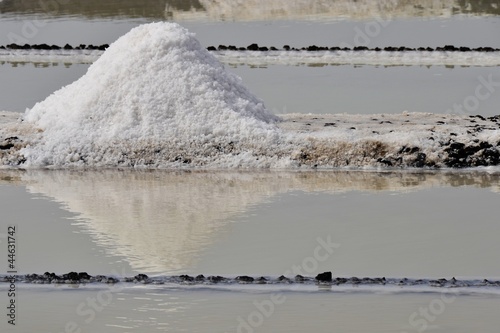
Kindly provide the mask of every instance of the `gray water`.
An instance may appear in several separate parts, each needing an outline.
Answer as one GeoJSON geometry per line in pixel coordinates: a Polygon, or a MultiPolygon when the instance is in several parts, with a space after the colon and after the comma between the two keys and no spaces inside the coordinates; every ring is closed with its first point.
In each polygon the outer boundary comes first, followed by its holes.
{"type": "MultiPolygon", "coordinates": [[[[67,171],[44,171],[2,171],[0,178],[0,206],[4,221],[17,226],[19,273],[85,271],[91,274],[131,276],[142,272],[150,275],[199,274],[290,276],[295,266],[306,276],[330,270],[337,276],[498,278],[500,271],[497,264],[499,225],[495,208],[500,191],[499,173],[455,172],[420,173],[404,172],[279,172],[67,171]],[[336,245],[328,258],[315,256],[319,238],[336,245]]],[[[391,332],[418,331],[423,328],[447,332],[476,329],[482,332],[496,332],[497,326],[498,290],[463,291],[437,288],[415,289],[376,287],[341,287],[241,285],[227,286],[78,285],[68,286],[18,284],[19,324],[14,331],[3,322],[2,327],[14,332],[29,332],[41,329],[55,333],[76,326],[84,332],[100,331],[113,332],[185,331],[194,332],[268,332],[283,331],[300,332],[309,327],[317,331],[354,332],[391,332]],[[428,310],[426,318],[420,309],[428,310]]],[[[6,295],[6,284],[0,284],[0,291],[6,295]]]]}
{"type": "MultiPolygon", "coordinates": [[[[463,105],[466,97],[474,94],[476,89],[481,83],[481,78],[488,78],[491,74],[495,83],[500,78],[497,67],[489,67],[401,66],[392,67],[358,66],[331,66],[319,67],[272,65],[262,68],[253,68],[244,65],[227,68],[243,79],[243,83],[256,95],[263,99],[267,108],[277,114],[298,113],[331,114],[339,113],[364,114],[415,112],[428,112],[442,114],[457,113],[456,105],[463,105]]],[[[0,102],[0,110],[23,112],[55,91],[84,75],[89,65],[83,64],[62,64],[5,63],[0,65],[1,78],[7,83],[2,88],[2,98],[0,102]]],[[[486,116],[492,116],[500,113],[500,93],[494,92],[490,97],[469,108],[471,115],[480,114],[486,116]]],[[[468,112],[466,108],[462,107],[462,112],[468,112]]]]}
{"type": "MultiPolygon", "coordinates": [[[[190,274],[293,276],[294,266],[310,277],[327,270],[338,276],[414,278],[500,279],[497,205],[500,185],[498,169],[428,172],[412,170],[397,172],[332,171],[323,172],[179,171],[104,170],[100,171],[0,170],[1,253],[5,253],[7,225],[17,226],[17,267],[20,274],[79,271],[120,276],[190,274]],[[336,244],[327,257],[318,257],[314,252],[322,240],[336,244]]],[[[0,321],[0,330],[10,332],[302,332],[309,330],[320,332],[498,332],[499,290],[486,288],[472,291],[432,288],[410,290],[403,288],[333,286],[329,288],[258,285],[209,286],[169,285],[74,285],[68,286],[17,284],[17,326],[9,325],[5,314],[0,321]]],[[[371,46],[441,46],[445,44],[500,47],[498,1],[473,1],[469,6],[461,1],[441,1],[433,8],[415,1],[383,12],[362,9],[371,2],[344,1],[347,6],[325,15],[313,9],[298,11],[283,7],[284,16],[263,20],[274,8],[248,7],[245,16],[236,11],[220,11],[202,6],[203,1],[77,2],[44,10],[38,1],[5,1],[0,2],[0,46],[12,42],[14,38],[31,43],[69,44],[109,43],[141,23],[166,19],[175,20],[195,32],[202,45],[232,44],[244,47],[251,43],[281,46],[364,44],[371,46]],[[365,38],[360,33],[370,31],[378,23],[381,30],[365,38]]],[[[241,65],[227,68],[242,77],[244,83],[276,113],[397,113],[407,111],[443,113],[475,92],[480,77],[498,76],[498,67],[479,67],[269,66],[260,69],[241,65]]],[[[54,91],[82,76],[90,65],[81,64],[0,63],[0,110],[23,112],[54,91]]],[[[474,110],[474,114],[497,115],[500,95],[496,90],[474,110]]],[[[9,303],[7,283],[0,283],[2,309],[9,303]]],[[[7,258],[0,261],[2,275],[7,271],[7,258]]],[[[381,1],[381,8],[391,2],[381,1]]]]}

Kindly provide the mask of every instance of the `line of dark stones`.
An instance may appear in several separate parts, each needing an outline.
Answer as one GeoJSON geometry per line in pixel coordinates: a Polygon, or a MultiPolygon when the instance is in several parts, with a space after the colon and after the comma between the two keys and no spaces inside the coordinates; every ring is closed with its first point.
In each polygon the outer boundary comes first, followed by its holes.
{"type": "Polygon", "coordinates": [[[109,46],[109,44],[96,45],[88,44],[90,45],[82,44],[74,47],[68,44],[63,46],[43,44],[27,44],[21,45],[13,43],[14,44],[9,44],[4,46],[0,46],[0,49],[19,50],[98,50],[102,51],[106,50],[109,46]]]}
{"type": "Polygon", "coordinates": [[[210,51],[224,51],[228,50],[233,51],[378,51],[376,52],[385,51],[393,52],[410,51],[427,51],[431,52],[436,51],[469,52],[493,52],[500,51],[500,48],[484,47],[471,48],[462,46],[458,47],[451,45],[446,45],[442,47],[430,48],[432,47],[424,47],[412,48],[403,46],[395,47],[391,46],[380,48],[381,47],[370,48],[366,46],[356,46],[352,48],[335,46],[331,47],[319,46],[313,45],[306,47],[297,48],[284,45],[283,48],[279,49],[273,46],[269,47],[265,46],[259,46],[256,42],[246,47],[237,47],[233,45],[220,45],[216,48],[215,46],[210,46],[206,49],[210,51]]]}
{"type": "MultiPolygon", "coordinates": [[[[412,51],[426,51],[430,52],[437,51],[462,52],[495,52],[500,51],[500,48],[486,47],[481,47],[473,48],[461,46],[457,47],[453,45],[446,45],[442,47],[430,48],[432,47],[424,47],[412,48],[403,46],[395,47],[390,46],[381,48],[380,47],[370,48],[366,46],[357,46],[352,48],[335,46],[331,47],[319,46],[314,45],[298,48],[285,45],[280,49],[273,46],[269,47],[265,46],[259,46],[256,42],[246,47],[237,47],[233,45],[208,46],[207,51],[263,51],[261,52],[270,51],[374,51],[378,52],[383,51],[395,52],[412,51]]],[[[21,50],[98,50],[105,51],[109,46],[109,44],[96,45],[88,44],[81,44],[77,46],[66,44],[64,46],[43,44],[27,44],[21,45],[13,43],[4,46],[0,46],[0,49],[21,50]]]]}
{"type": "Polygon", "coordinates": [[[458,280],[454,278],[448,279],[444,278],[438,279],[410,279],[406,278],[398,279],[387,279],[384,277],[365,277],[361,278],[357,277],[333,277],[331,272],[324,272],[312,277],[300,275],[290,278],[282,275],[276,278],[264,277],[255,277],[243,275],[233,278],[213,275],[206,277],[200,274],[196,276],[184,275],[161,277],[150,277],[145,274],[139,274],[133,277],[118,278],[104,275],[98,275],[92,276],[85,272],[71,272],[66,274],[58,275],[54,273],[45,272],[44,274],[33,274],[10,276],[1,276],[0,281],[5,283],[20,282],[38,284],[69,284],[92,283],[107,283],[111,284],[122,283],[160,284],[171,283],[198,284],[229,284],[233,283],[254,284],[281,284],[304,283],[316,283],[338,285],[394,285],[403,286],[426,285],[434,287],[480,287],[484,286],[493,287],[500,287],[500,281],[491,281],[486,279],[469,281],[465,280],[458,280]]]}

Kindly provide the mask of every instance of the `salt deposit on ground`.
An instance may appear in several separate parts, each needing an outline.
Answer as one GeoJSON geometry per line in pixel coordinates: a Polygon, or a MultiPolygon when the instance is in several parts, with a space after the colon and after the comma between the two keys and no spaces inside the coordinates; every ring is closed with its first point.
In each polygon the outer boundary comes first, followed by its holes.
{"type": "MultiPolygon", "coordinates": [[[[213,51],[212,53],[220,62],[231,65],[242,64],[254,66],[277,65],[316,65],[359,65],[406,66],[412,65],[419,66],[440,65],[445,66],[500,66],[500,52],[460,52],[438,51],[307,51],[226,51],[213,51]]],[[[50,63],[58,62],[71,63],[93,63],[105,52],[96,50],[14,50],[0,49],[0,61],[13,62],[27,62],[50,63]]]]}
{"type": "Polygon", "coordinates": [[[229,64],[245,64],[253,66],[274,65],[359,65],[408,66],[412,65],[421,66],[435,65],[448,66],[500,66],[500,52],[458,52],[436,51],[318,51],[270,51],[266,52],[252,51],[217,51],[215,54],[221,62],[229,64]]]}
{"type": "Polygon", "coordinates": [[[174,23],[152,23],[135,28],[111,45],[82,78],[56,92],[24,114],[22,121],[13,121],[10,113],[0,114],[10,121],[0,127],[0,164],[27,167],[138,167],[167,168],[190,167],[217,168],[376,167],[382,166],[403,167],[463,167],[496,165],[500,163],[500,140],[499,117],[480,117],[405,113],[398,115],[285,115],[279,118],[268,111],[261,100],[251,94],[241,83],[241,79],[230,73],[185,29],[174,23]]]}

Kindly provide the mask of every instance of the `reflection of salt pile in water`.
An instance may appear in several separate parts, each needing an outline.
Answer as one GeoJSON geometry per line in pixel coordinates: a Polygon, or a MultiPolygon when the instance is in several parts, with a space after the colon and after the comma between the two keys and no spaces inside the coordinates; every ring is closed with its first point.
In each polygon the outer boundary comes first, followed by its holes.
{"type": "Polygon", "coordinates": [[[137,27],[119,39],[93,64],[82,78],[56,92],[27,112],[23,120],[43,130],[40,140],[23,151],[29,165],[122,165],[126,166],[141,165],[163,166],[169,162],[204,164],[229,151],[242,153],[264,146],[270,146],[278,137],[278,131],[273,123],[278,119],[265,109],[263,102],[252,95],[242,85],[239,78],[225,71],[222,65],[200,45],[193,35],[179,25],[171,23],[154,23],[137,27]]]}
{"type": "MultiPolygon", "coordinates": [[[[200,272],[199,267],[205,273],[215,264],[211,261],[203,261],[205,252],[225,237],[235,221],[250,223],[240,217],[250,213],[259,205],[283,193],[312,192],[335,193],[388,191],[399,193],[451,186],[462,186],[486,188],[499,192],[500,173],[466,173],[444,172],[435,173],[415,172],[347,172],[343,171],[313,172],[237,172],[233,171],[213,172],[198,171],[180,172],[125,170],[105,170],[82,172],[63,170],[39,171],[0,170],[0,185],[25,185],[29,192],[53,198],[69,211],[77,215],[81,230],[92,235],[93,240],[111,256],[125,257],[134,270],[142,272],[200,272]]],[[[407,247],[399,246],[397,260],[411,257],[424,263],[427,258],[428,249],[415,250],[415,244],[408,243],[407,247]]],[[[370,253],[375,261],[384,253],[385,247],[373,249],[370,243],[357,236],[366,251],[358,252],[363,257],[370,253]]],[[[483,263],[493,259],[497,252],[488,247],[492,244],[484,240],[484,252],[476,248],[476,253],[482,253],[483,263]]],[[[354,253],[345,252],[336,256],[338,264],[348,265],[354,253]]],[[[470,234],[464,233],[461,240],[457,233],[453,245],[458,252],[470,234]]],[[[276,248],[287,249],[289,238],[273,239],[276,248]]],[[[304,252],[309,250],[310,243],[304,242],[294,246],[304,252]]],[[[447,224],[434,227],[434,232],[447,230],[447,224]]],[[[427,229],[418,225],[414,231],[425,234],[427,229]]],[[[375,236],[374,231],[366,234],[367,241],[375,236]]],[[[447,264],[453,266],[452,262],[446,257],[447,264]]],[[[459,262],[462,256],[454,256],[459,262]]],[[[211,271],[218,274],[223,272],[211,271]]]]}

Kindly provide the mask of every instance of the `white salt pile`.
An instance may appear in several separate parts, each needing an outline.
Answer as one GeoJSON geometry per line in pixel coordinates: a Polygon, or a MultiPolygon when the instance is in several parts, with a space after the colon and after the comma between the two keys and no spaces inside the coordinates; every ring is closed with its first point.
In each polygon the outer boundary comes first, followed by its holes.
{"type": "Polygon", "coordinates": [[[243,86],[239,77],[225,71],[224,67],[196,40],[193,34],[177,24],[163,22],[143,25],[133,29],[110,46],[108,50],[93,64],[82,78],[56,92],[26,112],[23,120],[42,130],[39,139],[21,151],[25,158],[27,166],[60,166],[77,165],[100,166],[139,166],[143,165],[162,166],[178,163],[201,165],[213,163],[218,155],[230,152],[244,153],[262,146],[272,145],[279,137],[275,123],[279,119],[267,111],[262,101],[254,96],[243,86]]]}

